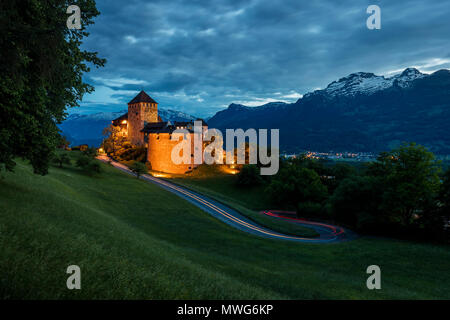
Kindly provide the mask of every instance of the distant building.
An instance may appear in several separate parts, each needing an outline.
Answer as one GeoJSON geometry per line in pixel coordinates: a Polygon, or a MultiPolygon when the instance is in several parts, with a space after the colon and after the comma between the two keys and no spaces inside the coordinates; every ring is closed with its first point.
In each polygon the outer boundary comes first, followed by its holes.
{"type": "MultiPolygon", "coordinates": [[[[112,121],[113,126],[118,127],[121,135],[125,136],[133,145],[140,146],[145,146],[147,149],[147,160],[152,170],[164,172],[168,173],[183,174],[195,168],[193,152],[190,156],[191,162],[187,164],[181,164],[177,165],[172,162],[171,155],[173,147],[179,143],[179,141],[172,141],[171,136],[174,131],[178,129],[183,129],[187,130],[190,136],[192,153],[194,150],[194,122],[163,122],[161,118],[158,114],[158,103],[142,90],[137,96],[128,103],[128,111],[127,113],[112,121]]],[[[202,122],[203,131],[207,130],[208,126],[204,120],[197,119],[202,122]]],[[[202,155],[204,150],[201,150],[202,155]]]]}

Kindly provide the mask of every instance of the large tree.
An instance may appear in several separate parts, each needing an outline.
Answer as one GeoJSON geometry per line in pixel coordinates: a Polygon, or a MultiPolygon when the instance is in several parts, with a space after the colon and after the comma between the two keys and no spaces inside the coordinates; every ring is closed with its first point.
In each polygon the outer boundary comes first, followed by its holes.
{"type": "Polygon", "coordinates": [[[84,37],[88,36],[87,27],[99,13],[94,0],[9,0],[0,2],[0,125],[0,169],[13,170],[15,156],[30,160],[36,174],[46,174],[53,153],[59,141],[59,131],[56,125],[65,119],[67,108],[77,106],[85,93],[93,92],[93,87],[83,82],[83,74],[90,71],[89,65],[98,67],[104,65],[105,60],[97,57],[97,53],[85,51],[80,48],[84,37]],[[69,14],[65,13],[70,5],[77,5],[81,10],[81,29],[69,29],[66,24],[69,14]]]}
{"type": "Polygon", "coordinates": [[[327,188],[323,185],[319,176],[314,170],[293,164],[284,167],[279,170],[278,174],[274,176],[266,191],[274,203],[282,207],[298,209],[300,203],[320,203],[327,198],[327,188]]]}
{"type": "Polygon", "coordinates": [[[446,216],[448,219],[450,216],[450,167],[445,173],[442,178],[442,183],[439,194],[439,201],[441,202],[442,214],[446,216]]]}
{"type": "Polygon", "coordinates": [[[379,208],[390,213],[390,217],[393,222],[398,222],[405,226],[410,225],[414,219],[434,210],[433,205],[440,186],[439,174],[440,170],[439,162],[436,161],[433,153],[429,152],[425,147],[411,143],[406,143],[393,150],[388,152],[382,152],[377,159],[377,161],[371,164],[368,171],[369,175],[380,177],[383,182],[383,198],[379,208]]]}

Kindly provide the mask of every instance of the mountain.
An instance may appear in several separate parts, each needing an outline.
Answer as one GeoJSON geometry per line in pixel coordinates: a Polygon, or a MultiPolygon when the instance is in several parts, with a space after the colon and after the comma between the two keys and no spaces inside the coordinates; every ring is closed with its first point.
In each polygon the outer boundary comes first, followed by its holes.
{"type": "Polygon", "coordinates": [[[352,74],[337,81],[333,82],[324,90],[317,90],[334,97],[339,96],[354,96],[360,94],[364,94],[369,95],[374,93],[391,87],[395,85],[403,88],[409,86],[413,80],[425,77],[426,75],[413,68],[408,68],[398,75],[390,78],[386,78],[383,76],[376,76],[375,74],[362,72],[352,74]]]}
{"type": "Polygon", "coordinates": [[[227,128],[257,128],[280,129],[280,146],[283,151],[292,152],[303,150],[328,151],[379,151],[393,147],[404,141],[413,141],[425,145],[438,154],[450,154],[450,80],[450,70],[441,70],[429,75],[424,74],[413,68],[408,68],[398,75],[388,78],[365,72],[355,73],[331,83],[325,89],[306,94],[295,103],[289,104],[278,103],[249,108],[245,106],[232,104],[225,110],[219,112],[209,120],[209,126],[223,130],[227,128]]]}
{"type": "MultiPolygon", "coordinates": [[[[91,146],[99,146],[102,140],[102,130],[110,124],[113,119],[117,118],[127,112],[127,110],[123,110],[118,112],[103,112],[91,114],[72,114],[62,123],[59,126],[63,133],[71,143],[71,145],[87,144],[91,146]]],[[[188,114],[174,110],[158,108],[158,113],[163,121],[189,121],[197,119],[197,118],[188,114]]]]}

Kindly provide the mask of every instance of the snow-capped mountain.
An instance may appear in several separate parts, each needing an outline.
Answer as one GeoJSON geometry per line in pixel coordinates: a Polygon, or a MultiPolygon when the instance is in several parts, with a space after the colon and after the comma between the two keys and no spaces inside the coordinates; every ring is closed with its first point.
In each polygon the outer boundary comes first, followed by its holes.
{"type": "Polygon", "coordinates": [[[414,68],[406,68],[401,74],[394,77],[393,76],[394,81],[393,85],[397,85],[403,88],[408,87],[409,87],[414,80],[428,76],[427,74],[423,74],[418,70],[414,68]]]}
{"type": "Polygon", "coordinates": [[[158,111],[159,116],[161,117],[163,121],[192,121],[198,119],[198,117],[195,117],[191,115],[179,111],[168,109],[163,109],[159,108],[158,111]]]}
{"type": "MultiPolygon", "coordinates": [[[[102,112],[91,114],[70,114],[67,118],[59,127],[71,143],[72,145],[87,144],[94,146],[99,146],[102,140],[102,130],[110,124],[112,120],[117,118],[127,112],[127,110],[123,110],[116,112],[102,112]]],[[[158,113],[163,121],[189,121],[197,119],[197,117],[178,111],[169,109],[158,108],[158,113]]]]}
{"type": "Polygon", "coordinates": [[[333,97],[340,96],[354,96],[360,94],[369,95],[396,85],[403,88],[408,87],[412,81],[428,76],[428,75],[422,73],[418,70],[414,68],[407,68],[400,74],[387,78],[383,76],[378,76],[372,73],[360,72],[351,74],[345,77],[333,82],[327,86],[327,88],[323,90],[318,90],[312,93],[306,94],[305,97],[317,94],[326,94],[333,97]]]}
{"type": "Polygon", "coordinates": [[[438,154],[450,155],[450,74],[450,70],[445,69],[429,74],[424,74],[413,68],[408,68],[401,73],[392,77],[378,76],[372,73],[355,73],[329,84],[325,89],[306,94],[295,103],[282,105],[278,104],[250,107],[231,104],[229,108],[218,112],[208,122],[210,128],[217,128],[222,130],[235,128],[280,129],[280,146],[282,150],[293,152],[300,150],[335,151],[369,151],[374,152],[389,149],[404,141],[413,141],[426,146],[438,154]]]}
{"type": "Polygon", "coordinates": [[[121,110],[123,111],[113,112],[102,112],[90,114],[80,114],[76,113],[69,115],[65,121],[65,122],[70,121],[88,120],[95,121],[101,121],[103,120],[110,121],[116,118],[117,118],[127,112],[127,110],[121,110]]]}

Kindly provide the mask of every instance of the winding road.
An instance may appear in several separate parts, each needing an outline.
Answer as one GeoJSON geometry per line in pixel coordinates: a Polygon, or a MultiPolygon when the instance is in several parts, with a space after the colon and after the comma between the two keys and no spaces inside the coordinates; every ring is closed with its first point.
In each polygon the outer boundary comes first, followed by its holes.
{"type": "MultiPolygon", "coordinates": [[[[287,219],[294,223],[313,229],[320,235],[314,238],[308,238],[283,234],[258,225],[235,210],[215,200],[193,191],[147,174],[141,175],[141,179],[145,180],[158,186],[188,201],[214,217],[235,228],[248,233],[266,238],[311,243],[328,243],[344,241],[352,238],[349,232],[343,228],[337,226],[300,219],[290,216],[288,212],[276,211],[264,211],[260,214],[265,214],[280,219],[287,219]]],[[[129,174],[135,175],[129,168],[122,164],[111,160],[106,156],[99,156],[96,158],[103,162],[107,162],[115,167],[129,174]]]]}

